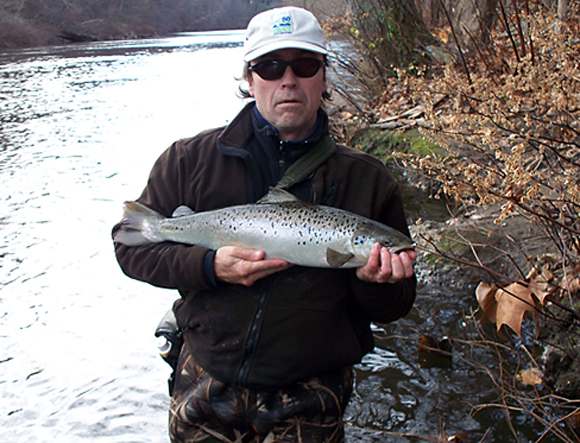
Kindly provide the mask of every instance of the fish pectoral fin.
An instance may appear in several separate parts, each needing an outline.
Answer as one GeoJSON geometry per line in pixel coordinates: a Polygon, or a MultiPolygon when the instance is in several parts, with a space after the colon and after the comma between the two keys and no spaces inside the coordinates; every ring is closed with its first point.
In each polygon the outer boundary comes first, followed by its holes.
{"type": "Polygon", "coordinates": [[[326,253],[326,259],[329,266],[333,268],[338,268],[342,266],[355,256],[351,253],[342,253],[332,249],[327,248],[326,253]]]}
{"type": "Polygon", "coordinates": [[[189,216],[195,214],[193,210],[188,207],[184,205],[178,207],[173,211],[172,216],[174,218],[189,216]]]}
{"type": "Polygon", "coordinates": [[[256,203],[263,204],[281,203],[290,202],[295,202],[300,201],[299,199],[289,192],[284,190],[280,188],[270,188],[270,191],[256,203]]]}

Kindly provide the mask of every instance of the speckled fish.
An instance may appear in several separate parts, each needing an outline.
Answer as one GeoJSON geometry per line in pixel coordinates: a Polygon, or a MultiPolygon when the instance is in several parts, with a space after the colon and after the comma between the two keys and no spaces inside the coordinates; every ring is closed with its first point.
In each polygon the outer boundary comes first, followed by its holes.
{"type": "Polygon", "coordinates": [[[275,188],[258,203],[244,205],[197,213],[184,206],[178,207],[171,218],[167,218],[137,202],[125,202],[124,216],[121,228],[113,238],[116,242],[131,246],[167,241],[202,246],[215,249],[225,246],[237,246],[265,251],[266,258],[281,258],[293,264],[312,267],[339,268],[359,267],[367,263],[372,246],[377,242],[386,247],[393,253],[413,247],[412,240],[393,228],[350,212],[331,207],[307,204],[282,189],[275,188]]]}

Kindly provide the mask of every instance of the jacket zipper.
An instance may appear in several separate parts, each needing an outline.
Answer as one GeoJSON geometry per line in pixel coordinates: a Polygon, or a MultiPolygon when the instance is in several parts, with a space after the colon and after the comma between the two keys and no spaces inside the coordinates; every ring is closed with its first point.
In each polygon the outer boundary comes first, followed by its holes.
{"type": "Polygon", "coordinates": [[[250,365],[257,342],[258,335],[265,311],[266,303],[269,293],[273,283],[274,278],[272,275],[268,280],[262,292],[261,292],[257,310],[252,321],[247,341],[245,346],[243,359],[236,376],[236,385],[244,387],[246,384],[250,365]]]}

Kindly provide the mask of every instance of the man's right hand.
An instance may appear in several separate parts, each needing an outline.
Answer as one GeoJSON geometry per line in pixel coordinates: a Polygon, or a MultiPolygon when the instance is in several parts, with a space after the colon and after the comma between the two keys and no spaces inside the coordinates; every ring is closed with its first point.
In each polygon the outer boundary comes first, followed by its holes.
{"type": "Polygon", "coordinates": [[[240,247],[227,246],[217,249],[214,260],[214,271],[217,280],[233,284],[239,284],[250,287],[258,280],[272,274],[289,268],[293,265],[281,259],[264,259],[264,251],[245,249],[240,247]]]}

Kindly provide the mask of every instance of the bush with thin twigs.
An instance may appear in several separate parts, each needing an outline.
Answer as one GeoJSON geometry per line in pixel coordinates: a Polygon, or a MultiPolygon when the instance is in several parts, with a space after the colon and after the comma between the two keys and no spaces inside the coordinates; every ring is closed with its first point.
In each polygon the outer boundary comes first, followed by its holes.
{"type": "MultiPolygon", "coordinates": [[[[477,294],[483,314],[497,324],[497,337],[483,336],[480,345],[495,349],[499,356],[523,350],[516,360],[522,366],[510,367],[502,357],[499,372],[489,373],[501,393],[498,403],[475,407],[502,407],[509,421],[510,410],[523,410],[546,427],[546,431],[562,441],[580,442],[577,429],[580,415],[580,27],[577,2],[571,2],[569,19],[562,23],[539,3],[526,1],[521,10],[507,8],[506,2],[499,0],[497,28],[492,30],[486,47],[475,45],[473,51],[458,64],[398,71],[397,97],[388,89],[374,102],[379,105],[373,111],[365,110],[368,121],[380,121],[382,110],[403,96],[407,107],[422,107],[424,112],[419,125],[424,135],[445,150],[444,154],[434,152],[428,155],[401,153],[396,155],[401,166],[421,178],[421,184],[453,202],[456,212],[451,229],[431,233],[419,223],[413,230],[420,248],[435,256],[444,257],[478,270],[485,281],[478,286],[477,294]],[[541,344],[546,351],[542,356],[533,355],[516,334],[541,344]],[[537,320],[535,336],[522,328],[523,316],[531,313],[537,320]],[[526,391],[522,390],[520,381],[541,387],[526,391]],[[520,369],[532,370],[536,376],[526,380],[520,369]],[[505,338],[516,339],[499,344],[505,338]]],[[[457,53],[468,54],[462,47],[457,53]]]]}
{"type": "MultiPolygon", "coordinates": [[[[438,238],[423,237],[417,240],[428,250],[485,271],[489,283],[479,285],[477,296],[484,314],[496,322],[499,330],[504,323],[519,335],[524,315],[528,310],[539,318],[538,340],[549,350],[543,379],[552,389],[524,394],[504,379],[515,375],[505,372],[497,384],[505,395],[498,404],[508,412],[512,408],[522,408],[542,422],[547,415],[535,413],[549,403],[551,411],[557,405],[566,406],[552,423],[544,423],[550,432],[561,432],[560,421],[563,417],[579,415],[579,404],[562,397],[579,399],[580,383],[575,375],[580,367],[580,35],[576,15],[567,23],[562,23],[538,6],[534,12],[523,16],[528,27],[519,44],[496,31],[490,40],[494,43],[462,66],[447,65],[438,76],[431,77],[400,72],[400,79],[406,92],[425,108],[423,131],[431,140],[447,149],[447,156],[402,154],[398,156],[402,164],[438,186],[438,192],[456,203],[463,211],[454,232],[447,235],[446,240],[451,246],[443,251],[438,238]],[[558,373],[554,361],[569,368],[567,374],[558,373]]],[[[570,426],[561,441],[580,441],[570,426]]],[[[487,346],[497,346],[493,339],[485,339],[487,346]]],[[[541,366],[530,354],[532,365],[541,366]]]]}

